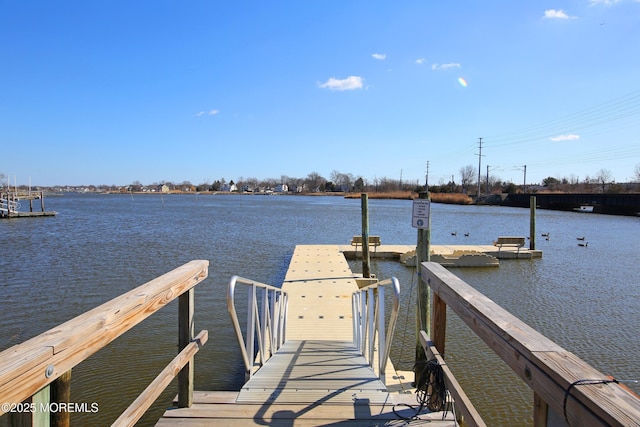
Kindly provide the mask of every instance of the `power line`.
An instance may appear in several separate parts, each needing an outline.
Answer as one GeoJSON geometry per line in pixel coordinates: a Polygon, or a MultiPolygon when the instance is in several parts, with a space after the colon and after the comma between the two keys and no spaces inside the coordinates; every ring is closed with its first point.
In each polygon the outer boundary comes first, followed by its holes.
{"type": "Polygon", "coordinates": [[[492,147],[497,147],[522,144],[556,136],[560,133],[574,132],[597,127],[604,124],[608,124],[632,117],[639,117],[626,125],[634,126],[640,122],[640,89],[631,93],[593,107],[559,118],[528,127],[521,130],[500,135],[490,138],[492,147]]]}

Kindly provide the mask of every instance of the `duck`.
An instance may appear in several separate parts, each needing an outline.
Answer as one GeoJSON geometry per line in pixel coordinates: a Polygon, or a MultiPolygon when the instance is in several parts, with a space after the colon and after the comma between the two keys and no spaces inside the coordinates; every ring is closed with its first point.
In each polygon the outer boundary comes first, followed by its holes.
{"type": "Polygon", "coordinates": [[[548,238],[550,234],[551,233],[542,233],[541,235],[542,237],[546,237],[548,238]]]}
{"type": "Polygon", "coordinates": [[[578,237],[575,239],[582,241],[586,240],[585,239],[584,235],[583,237],[578,237]]]}
{"type": "Polygon", "coordinates": [[[456,236],[457,234],[457,232],[451,232],[452,237],[453,236],[456,236]]]}
{"type": "Polygon", "coordinates": [[[466,237],[469,237],[470,233],[468,232],[464,233],[465,238],[466,237]]]}
{"type": "Polygon", "coordinates": [[[578,243],[578,245],[582,247],[586,247],[588,246],[588,242],[583,242],[585,243],[578,243]]]}

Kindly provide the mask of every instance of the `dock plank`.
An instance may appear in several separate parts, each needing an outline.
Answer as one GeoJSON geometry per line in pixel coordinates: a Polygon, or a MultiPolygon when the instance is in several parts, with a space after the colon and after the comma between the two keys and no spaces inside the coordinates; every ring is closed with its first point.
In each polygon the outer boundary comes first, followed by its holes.
{"type": "Polygon", "coordinates": [[[289,309],[286,336],[288,340],[328,340],[351,341],[353,335],[351,298],[354,291],[358,289],[356,281],[360,276],[352,273],[339,245],[299,245],[295,247],[282,287],[289,295],[289,309]]]}

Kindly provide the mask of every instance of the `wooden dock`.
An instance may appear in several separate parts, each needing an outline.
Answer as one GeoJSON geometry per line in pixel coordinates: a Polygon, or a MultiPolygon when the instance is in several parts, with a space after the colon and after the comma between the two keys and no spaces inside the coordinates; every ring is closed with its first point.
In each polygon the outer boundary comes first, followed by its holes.
{"type": "MultiPolygon", "coordinates": [[[[396,372],[392,365],[388,364],[386,379],[382,381],[353,344],[352,293],[358,290],[357,282],[361,277],[351,272],[340,245],[300,245],[295,248],[282,288],[289,295],[288,318],[286,330],[287,342],[245,384],[239,392],[194,391],[194,404],[189,408],[168,409],[156,425],[161,427],[174,425],[187,426],[213,425],[240,426],[250,425],[293,426],[342,425],[356,426],[405,425],[404,417],[411,418],[417,411],[401,403],[419,407],[411,385],[413,372],[396,372]]],[[[424,411],[411,425],[456,426],[453,413],[424,411]]]]}
{"type": "MultiPolygon", "coordinates": [[[[178,354],[114,422],[113,426],[133,426],[176,377],[178,396],[175,409],[167,410],[157,425],[199,426],[204,425],[337,426],[456,425],[452,412],[421,413],[418,420],[406,421],[416,410],[400,404],[417,404],[410,386],[414,372],[399,372],[387,365],[386,376],[379,375],[388,356],[373,360],[370,351],[374,343],[381,355],[391,328],[375,320],[387,319],[383,312],[385,287],[393,288],[393,313],[397,313],[399,284],[392,280],[361,289],[353,300],[354,315],[347,312],[343,300],[366,281],[351,273],[341,253],[341,245],[297,246],[284,284],[292,299],[281,289],[234,276],[229,283],[227,299],[233,303],[233,288],[237,282],[247,290],[250,313],[248,324],[256,326],[241,348],[243,363],[249,379],[239,391],[194,391],[194,356],[208,340],[207,330],[194,334],[195,287],[209,276],[209,260],[193,260],[37,336],[0,352],[0,396],[3,402],[23,402],[68,404],[71,369],[173,301],[178,303],[178,354]],[[267,327],[270,347],[265,351],[265,340],[261,337],[257,360],[249,360],[256,334],[264,338],[267,327]],[[278,320],[286,317],[288,305],[292,318],[286,341],[282,335],[283,323],[278,320]],[[347,317],[358,319],[353,325],[357,346],[347,336],[347,317]],[[267,359],[266,353],[276,348],[281,349],[267,359]]],[[[419,339],[428,360],[442,369],[447,396],[451,396],[457,413],[469,427],[486,426],[444,361],[448,312],[462,320],[532,391],[533,426],[546,427],[562,425],[627,427],[640,425],[640,397],[625,387],[525,324],[436,262],[420,263],[421,285],[428,285],[432,294],[431,339],[421,325],[419,339]]],[[[69,412],[52,410],[8,412],[11,406],[1,405],[0,416],[7,415],[9,426],[69,426],[69,412]]],[[[237,313],[231,309],[234,330],[238,335],[237,313]]],[[[449,398],[435,408],[451,407],[449,398]]]]}
{"type": "Polygon", "coordinates": [[[47,217],[54,216],[58,213],[54,211],[45,211],[44,200],[44,192],[31,192],[22,194],[17,192],[0,192],[0,218],[14,218],[37,217],[47,217]],[[21,206],[20,201],[25,201],[29,200],[29,211],[20,211],[21,206]],[[34,210],[33,201],[40,199],[40,211],[34,210]]]}

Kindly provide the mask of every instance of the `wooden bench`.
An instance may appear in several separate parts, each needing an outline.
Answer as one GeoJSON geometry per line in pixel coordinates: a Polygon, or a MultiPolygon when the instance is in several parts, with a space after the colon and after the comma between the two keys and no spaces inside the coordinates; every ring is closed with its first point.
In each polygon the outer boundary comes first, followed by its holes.
{"type": "MultiPolygon", "coordinates": [[[[376,248],[381,245],[381,241],[380,236],[369,236],[368,239],[369,246],[373,246],[375,251],[376,248]]],[[[351,240],[351,245],[355,247],[356,251],[358,250],[358,246],[362,246],[363,242],[362,235],[357,235],[359,236],[354,236],[351,240]]]]}
{"type": "Polygon", "coordinates": [[[519,249],[525,245],[526,237],[505,236],[501,236],[494,242],[494,246],[497,246],[499,249],[498,255],[503,247],[517,247],[517,252],[519,255],[519,249]]]}

